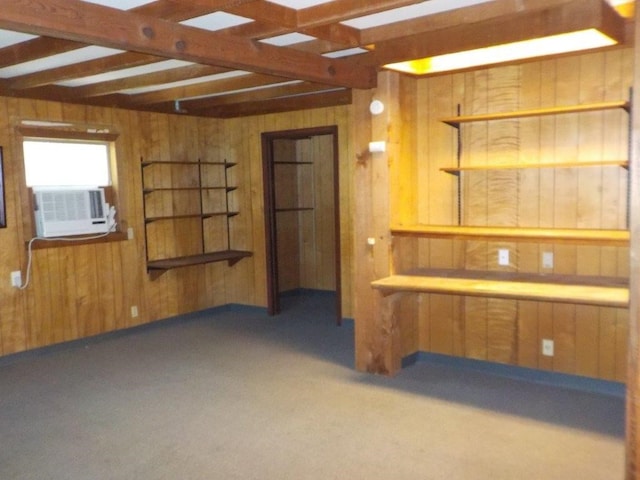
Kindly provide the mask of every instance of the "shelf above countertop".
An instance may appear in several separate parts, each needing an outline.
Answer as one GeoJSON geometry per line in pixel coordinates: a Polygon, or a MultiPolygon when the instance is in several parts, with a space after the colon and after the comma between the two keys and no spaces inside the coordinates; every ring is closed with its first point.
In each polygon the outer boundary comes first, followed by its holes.
{"type": "Polygon", "coordinates": [[[465,270],[422,269],[379,279],[371,283],[372,288],[379,290],[384,296],[396,293],[435,293],[457,295],[569,303],[627,308],[629,299],[628,279],[614,277],[600,277],[565,275],[547,275],[510,272],[496,272],[465,270]]]}
{"type": "Polygon", "coordinates": [[[544,116],[573,113],[582,113],[586,112],[622,109],[628,112],[631,104],[627,101],[612,101],[598,103],[579,105],[554,107],[517,111],[493,113],[489,114],[465,115],[443,118],[442,117],[441,121],[451,126],[458,128],[461,124],[474,122],[500,120],[544,116]]]}
{"type": "Polygon", "coordinates": [[[628,246],[630,235],[628,230],[577,229],[514,227],[453,226],[437,225],[409,225],[407,226],[392,226],[390,230],[393,235],[432,238],[442,238],[472,240],[484,240],[533,241],[549,243],[583,243],[616,246],[628,246]]]}
{"type": "Polygon", "coordinates": [[[610,161],[569,162],[530,164],[498,164],[482,166],[448,167],[439,168],[442,171],[457,176],[460,172],[471,171],[514,170],[520,169],[569,168],[577,168],[609,166],[615,166],[628,169],[628,160],[612,160],[610,161]]]}

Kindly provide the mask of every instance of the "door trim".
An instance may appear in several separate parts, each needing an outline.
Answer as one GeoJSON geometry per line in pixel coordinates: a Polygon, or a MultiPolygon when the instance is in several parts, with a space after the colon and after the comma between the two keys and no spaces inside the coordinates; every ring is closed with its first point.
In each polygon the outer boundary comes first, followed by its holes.
{"type": "Polygon", "coordinates": [[[338,133],[337,125],[289,130],[266,132],[261,133],[263,174],[264,208],[265,228],[267,288],[268,314],[273,315],[279,313],[280,309],[278,281],[276,221],[273,154],[273,141],[283,139],[294,140],[323,135],[332,135],[333,143],[334,200],[335,262],[336,308],[336,323],[341,326],[342,320],[342,307],[340,229],[340,207],[338,133]]]}

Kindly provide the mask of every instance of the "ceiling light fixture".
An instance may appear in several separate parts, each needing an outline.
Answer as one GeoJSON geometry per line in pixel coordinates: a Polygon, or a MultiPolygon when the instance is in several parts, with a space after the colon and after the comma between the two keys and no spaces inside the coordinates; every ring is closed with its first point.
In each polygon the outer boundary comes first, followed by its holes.
{"type": "Polygon", "coordinates": [[[551,29],[547,23],[544,34],[536,36],[531,31],[522,34],[528,38],[451,53],[435,55],[419,59],[386,64],[385,68],[415,75],[421,75],[466,69],[515,61],[587,50],[615,45],[623,40],[623,20],[607,5],[603,5],[599,0],[588,3],[599,3],[600,8],[592,9],[592,14],[583,15],[584,28],[577,28],[573,20],[566,25],[551,29]],[[550,33],[554,29],[558,33],[550,33]]]}

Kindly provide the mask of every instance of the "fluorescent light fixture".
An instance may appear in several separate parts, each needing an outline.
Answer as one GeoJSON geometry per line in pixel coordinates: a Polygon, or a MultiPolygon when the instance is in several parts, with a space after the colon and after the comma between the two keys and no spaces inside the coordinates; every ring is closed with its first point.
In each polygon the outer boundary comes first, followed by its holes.
{"type": "Polygon", "coordinates": [[[385,65],[386,68],[410,74],[419,75],[464,69],[485,65],[503,63],[512,61],[579,51],[614,45],[617,41],[594,28],[583,30],[481,48],[385,65]]]}

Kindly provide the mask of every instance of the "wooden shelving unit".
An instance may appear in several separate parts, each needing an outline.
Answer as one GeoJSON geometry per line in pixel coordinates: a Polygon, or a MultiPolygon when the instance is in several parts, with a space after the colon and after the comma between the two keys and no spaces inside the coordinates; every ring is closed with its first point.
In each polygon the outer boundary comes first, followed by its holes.
{"type": "Polygon", "coordinates": [[[610,246],[627,246],[629,242],[629,232],[625,230],[558,229],[530,228],[456,226],[434,225],[412,225],[408,226],[391,226],[391,233],[395,236],[407,236],[433,238],[443,238],[469,240],[494,240],[517,241],[528,241],[548,243],[596,244],[610,246]]]}
{"type": "Polygon", "coordinates": [[[158,277],[170,269],[216,262],[227,261],[230,267],[239,261],[244,258],[252,256],[252,252],[236,250],[226,250],[221,251],[178,257],[160,260],[147,261],[147,270],[152,280],[158,277]]]}
{"type": "Polygon", "coordinates": [[[448,174],[458,175],[462,172],[501,170],[535,169],[552,168],[582,168],[604,166],[616,166],[624,168],[628,168],[628,161],[624,160],[615,160],[611,161],[577,162],[549,163],[535,164],[511,164],[484,166],[450,167],[446,167],[439,169],[448,174]]]}
{"type": "Polygon", "coordinates": [[[465,116],[461,115],[441,119],[441,121],[458,129],[461,124],[485,121],[491,121],[523,118],[575,113],[583,113],[597,111],[602,111],[620,109],[630,112],[630,102],[626,101],[614,101],[610,102],[603,102],[590,104],[555,107],[507,112],[501,112],[488,114],[472,115],[465,116]]]}
{"type": "MultiPolygon", "coordinates": [[[[627,279],[608,277],[563,276],[546,274],[497,271],[416,269],[409,272],[404,272],[374,281],[371,285],[385,296],[394,293],[411,292],[477,296],[534,300],[620,307],[628,307],[629,292],[627,279]]],[[[427,225],[410,225],[406,226],[394,226],[390,229],[393,236],[470,240],[536,242],[552,244],[567,243],[609,246],[629,246],[629,232],[624,230],[563,229],[541,228],[499,227],[427,225]]],[[[458,141],[457,166],[442,168],[441,171],[458,176],[458,223],[461,223],[461,197],[460,175],[465,172],[484,171],[505,169],[614,167],[630,168],[627,160],[530,164],[516,164],[481,166],[461,166],[461,126],[468,123],[553,115],[622,109],[629,113],[630,105],[626,100],[593,104],[468,116],[459,116],[441,119],[443,122],[457,129],[458,141]]]]}
{"type": "MultiPolygon", "coordinates": [[[[287,205],[291,201],[286,201],[284,205],[276,205],[275,209],[276,213],[295,212],[306,212],[314,210],[314,205],[287,205]]],[[[296,160],[286,161],[279,160],[273,162],[274,166],[290,166],[299,168],[300,167],[306,167],[312,169],[314,164],[312,161],[294,161],[296,160]]],[[[295,196],[296,201],[299,200],[298,195],[295,196]]],[[[284,191],[284,186],[282,189],[277,191],[284,191]]],[[[280,178],[277,174],[275,178],[280,178]]],[[[312,198],[310,203],[314,203],[312,198]]],[[[294,174],[297,176],[299,171],[294,174]]]]}
{"type": "Polygon", "coordinates": [[[431,293],[544,301],[615,307],[628,307],[629,291],[626,279],[607,277],[591,277],[523,274],[508,272],[484,272],[460,270],[421,270],[400,275],[394,275],[372,282],[372,287],[381,291],[384,296],[400,292],[431,293]]]}
{"type": "Polygon", "coordinates": [[[237,186],[229,186],[227,170],[237,164],[230,162],[211,162],[167,161],[161,162],[141,161],[143,188],[143,199],[145,227],[154,222],[196,219],[201,221],[201,252],[193,255],[159,259],[149,259],[148,235],[145,230],[145,247],[147,258],[147,271],[153,281],[165,272],[170,269],[209,263],[225,261],[231,266],[244,258],[252,256],[252,252],[233,249],[231,248],[230,227],[230,219],[240,213],[230,210],[229,194],[237,189],[237,186]],[[147,207],[147,196],[157,192],[171,195],[176,192],[197,192],[199,196],[199,213],[189,213],[170,215],[148,216],[147,207]],[[198,168],[198,186],[170,187],[156,187],[147,185],[145,181],[145,169],[154,165],[180,165],[186,168],[198,168]],[[205,227],[204,220],[218,216],[226,216],[226,249],[210,252],[205,249],[205,227]],[[203,193],[211,190],[223,190],[225,194],[225,201],[221,211],[204,211],[203,202],[203,193]],[[224,167],[224,185],[203,185],[202,167],[224,167]]]}

